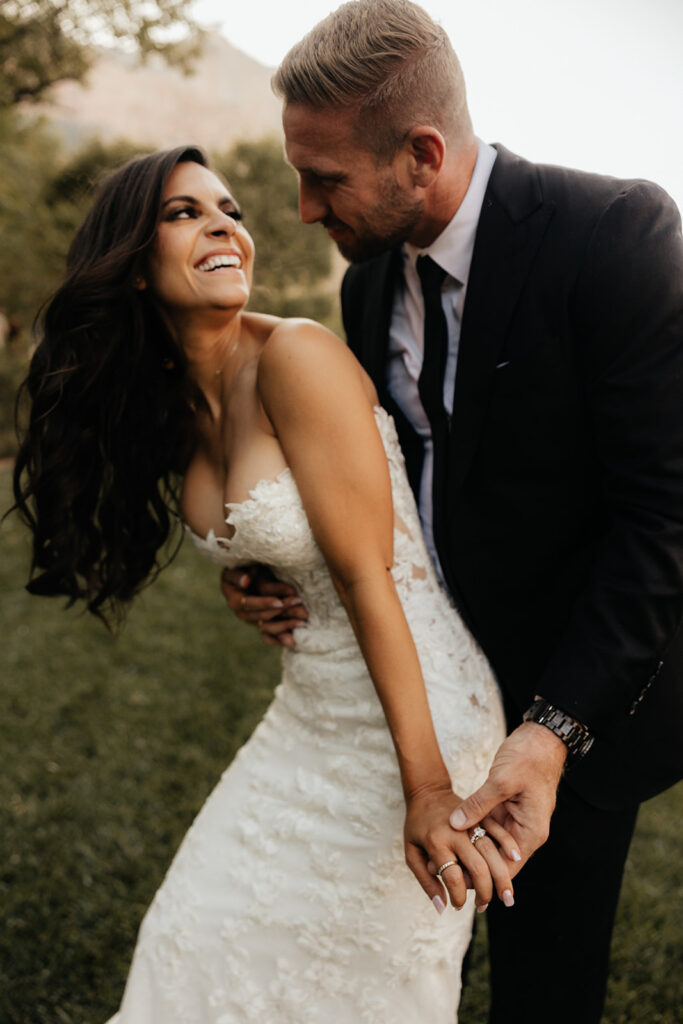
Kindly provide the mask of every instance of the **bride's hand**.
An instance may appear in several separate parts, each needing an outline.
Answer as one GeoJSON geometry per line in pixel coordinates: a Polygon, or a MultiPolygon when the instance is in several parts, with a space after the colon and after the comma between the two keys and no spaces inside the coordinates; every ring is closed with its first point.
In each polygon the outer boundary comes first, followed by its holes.
{"type": "Polygon", "coordinates": [[[444,885],[455,909],[461,909],[465,902],[468,887],[474,888],[476,906],[481,911],[485,910],[493,896],[494,888],[499,898],[509,907],[514,903],[510,864],[520,857],[513,837],[497,822],[487,819],[482,824],[488,833],[473,844],[469,832],[456,833],[450,826],[449,817],[455,807],[459,805],[459,799],[448,786],[443,785],[419,791],[408,796],[404,835],[406,860],[420,885],[432,901],[440,914],[445,907],[444,885]],[[436,870],[451,861],[455,862],[443,870],[440,881],[435,875],[436,870]]]}

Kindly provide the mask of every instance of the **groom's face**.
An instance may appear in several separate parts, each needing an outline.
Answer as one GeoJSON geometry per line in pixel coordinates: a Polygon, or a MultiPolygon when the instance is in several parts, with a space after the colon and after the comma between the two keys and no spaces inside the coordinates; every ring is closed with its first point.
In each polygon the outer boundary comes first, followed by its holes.
{"type": "Polygon", "coordinates": [[[355,112],[317,109],[299,104],[287,104],[283,114],[287,158],[299,175],[299,207],[303,223],[321,222],[345,258],[357,262],[369,259],[410,238],[418,226],[423,212],[422,200],[412,185],[400,150],[391,162],[378,164],[374,154],[359,144],[354,135],[355,112]]]}

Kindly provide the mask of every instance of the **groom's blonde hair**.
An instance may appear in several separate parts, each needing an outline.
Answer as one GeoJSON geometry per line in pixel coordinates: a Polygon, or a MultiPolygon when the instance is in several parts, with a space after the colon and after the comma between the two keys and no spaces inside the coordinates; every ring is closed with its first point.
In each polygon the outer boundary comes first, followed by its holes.
{"type": "Polygon", "coordinates": [[[437,128],[454,148],[472,138],[472,127],[467,105],[465,85],[460,65],[446,32],[421,8],[408,0],[352,0],[331,13],[290,49],[272,79],[273,91],[288,104],[302,104],[318,109],[357,109],[355,128],[358,142],[373,152],[380,161],[389,160],[414,126],[425,123],[437,128]]]}

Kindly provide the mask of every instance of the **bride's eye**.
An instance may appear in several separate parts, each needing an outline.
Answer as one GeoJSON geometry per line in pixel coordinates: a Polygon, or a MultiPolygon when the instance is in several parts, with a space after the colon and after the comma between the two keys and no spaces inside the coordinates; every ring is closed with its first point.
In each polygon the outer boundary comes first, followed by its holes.
{"type": "Polygon", "coordinates": [[[185,207],[181,207],[171,211],[168,216],[167,219],[171,221],[189,219],[196,217],[197,213],[194,207],[187,206],[185,207]]]}

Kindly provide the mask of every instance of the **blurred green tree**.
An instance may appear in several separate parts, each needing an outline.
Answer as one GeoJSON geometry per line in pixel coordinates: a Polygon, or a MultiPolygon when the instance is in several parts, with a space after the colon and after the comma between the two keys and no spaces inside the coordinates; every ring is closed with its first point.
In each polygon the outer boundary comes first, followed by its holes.
{"type": "Polygon", "coordinates": [[[143,59],[150,54],[158,53],[168,60],[186,66],[200,46],[201,33],[190,17],[191,0],[0,0],[0,106],[12,106],[21,101],[37,101],[49,86],[65,78],[82,79],[91,63],[91,45],[117,45],[138,50],[143,59]]]}
{"type": "Polygon", "coordinates": [[[29,125],[4,113],[0,119],[0,307],[25,330],[29,327],[39,308],[56,286],[63,272],[66,253],[72,236],[85,214],[94,186],[103,172],[124,162],[139,150],[125,142],[106,145],[93,141],[66,162],[60,153],[58,141],[37,124],[29,125]]]}
{"type": "Polygon", "coordinates": [[[30,322],[38,307],[61,271],[65,249],[63,235],[44,202],[43,191],[50,174],[54,172],[54,161],[58,148],[57,142],[38,126],[28,126],[4,111],[0,116],[0,307],[24,327],[30,322]]]}

